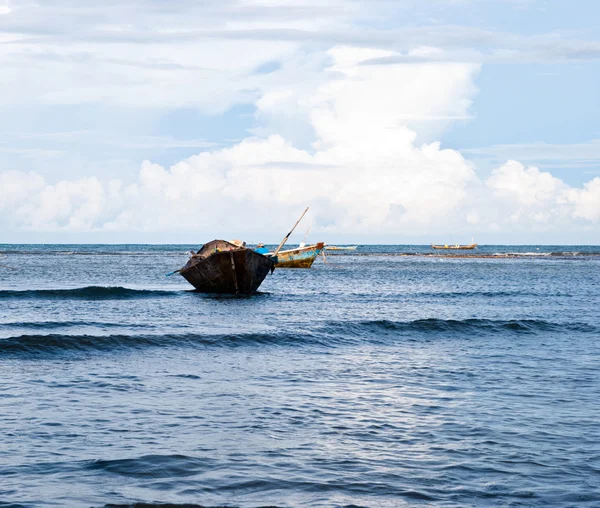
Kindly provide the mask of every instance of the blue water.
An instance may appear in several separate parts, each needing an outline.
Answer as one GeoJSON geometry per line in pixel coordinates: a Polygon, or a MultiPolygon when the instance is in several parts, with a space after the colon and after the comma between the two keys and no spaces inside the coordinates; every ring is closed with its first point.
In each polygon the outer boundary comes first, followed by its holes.
{"type": "Polygon", "coordinates": [[[579,246],[490,246],[474,252],[479,255],[512,253],[510,257],[453,257],[470,253],[435,253],[423,246],[364,246],[317,261],[311,270],[277,270],[266,278],[258,294],[246,298],[195,294],[182,277],[164,275],[184,264],[191,246],[64,246],[0,245],[0,506],[94,506],[166,503],[212,506],[370,506],[600,506],[600,247],[579,246]]]}

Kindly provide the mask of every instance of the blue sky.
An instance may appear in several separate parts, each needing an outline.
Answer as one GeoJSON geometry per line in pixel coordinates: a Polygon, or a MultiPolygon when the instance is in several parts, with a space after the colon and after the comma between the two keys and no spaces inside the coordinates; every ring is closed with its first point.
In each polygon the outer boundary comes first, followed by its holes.
{"type": "Polygon", "coordinates": [[[195,241],[196,236],[250,234],[271,241],[305,203],[313,206],[314,232],[324,237],[389,243],[434,238],[472,236],[521,243],[523,238],[549,243],[597,243],[600,231],[595,178],[600,178],[600,101],[596,90],[600,75],[599,4],[593,1],[503,0],[366,0],[298,1],[226,0],[215,2],[125,0],[121,2],[0,0],[0,62],[4,78],[0,86],[0,184],[0,232],[7,241],[120,241],[125,237],[145,241],[195,241]],[[193,223],[215,196],[232,204],[231,221],[193,223]],[[296,185],[296,181],[324,182],[320,191],[296,185]],[[188,190],[180,168],[203,189],[188,190]],[[145,219],[150,213],[162,217],[153,222],[145,219]],[[371,117],[364,103],[379,112],[371,117]],[[418,192],[428,206],[413,199],[418,192]],[[388,132],[397,128],[397,143],[388,132]],[[422,148],[439,142],[435,151],[422,148]]]}

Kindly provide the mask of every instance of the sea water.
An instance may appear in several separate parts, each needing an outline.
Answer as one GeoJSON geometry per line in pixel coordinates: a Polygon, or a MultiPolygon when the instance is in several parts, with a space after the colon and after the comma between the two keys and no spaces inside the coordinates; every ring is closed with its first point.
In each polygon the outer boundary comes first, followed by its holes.
{"type": "Polygon", "coordinates": [[[164,276],[186,263],[188,250],[199,246],[2,245],[0,263],[0,506],[95,506],[161,503],[250,507],[267,506],[600,506],[600,248],[552,246],[484,247],[472,252],[436,252],[420,246],[366,246],[318,260],[311,270],[274,270],[255,295],[243,297],[197,294],[179,275],[164,276]]]}

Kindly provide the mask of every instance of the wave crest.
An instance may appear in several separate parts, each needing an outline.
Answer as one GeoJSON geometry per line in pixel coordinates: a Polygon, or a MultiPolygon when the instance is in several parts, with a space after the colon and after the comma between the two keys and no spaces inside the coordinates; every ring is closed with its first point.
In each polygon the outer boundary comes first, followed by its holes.
{"type": "Polygon", "coordinates": [[[156,334],[148,333],[128,333],[104,335],[70,334],[24,334],[0,340],[0,357],[43,358],[66,354],[77,354],[128,349],[141,349],[157,347],[243,347],[262,346],[303,347],[307,346],[328,347],[372,343],[386,346],[403,339],[416,340],[460,340],[497,335],[533,335],[545,333],[557,333],[572,332],[597,334],[598,328],[584,323],[559,324],[541,320],[511,320],[507,321],[482,319],[450,320],[437,319],[422,319],[404,322],[381,320],[350,322],[341,321],[328,323],[310,330],[226,333],[219,334],[183,333],[156,334]]]}
{"type": "Polygon", "coordinates": [[[118,286],[88,286],[86,287],[67,289],[42,289],[20,290],[0,290],[0,299],[57,299],[66,300],[70,299],[85,300],[109,300],[120,299],[151,298],[180,295],[183,291],[134,289],[118,286]]]}

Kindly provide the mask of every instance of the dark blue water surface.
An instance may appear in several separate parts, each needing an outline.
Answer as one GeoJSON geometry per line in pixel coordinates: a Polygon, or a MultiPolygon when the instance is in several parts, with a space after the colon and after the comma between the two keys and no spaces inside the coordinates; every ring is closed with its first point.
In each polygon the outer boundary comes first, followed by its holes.
{"type": "Polygon", "coordinates": [[[317,261],[311,270],[276,270],[252,297],[218,297],[194,293],[181,277],[164,275],[186,263],[189,246],[64,246],[0,245],[0,506],[83,506],[127,505],[139,502],[240,506],[600,506],[600,248],[580,246],[481,247],[476,258],[455,257],[416,246],[366,246],[317,261]]]}

